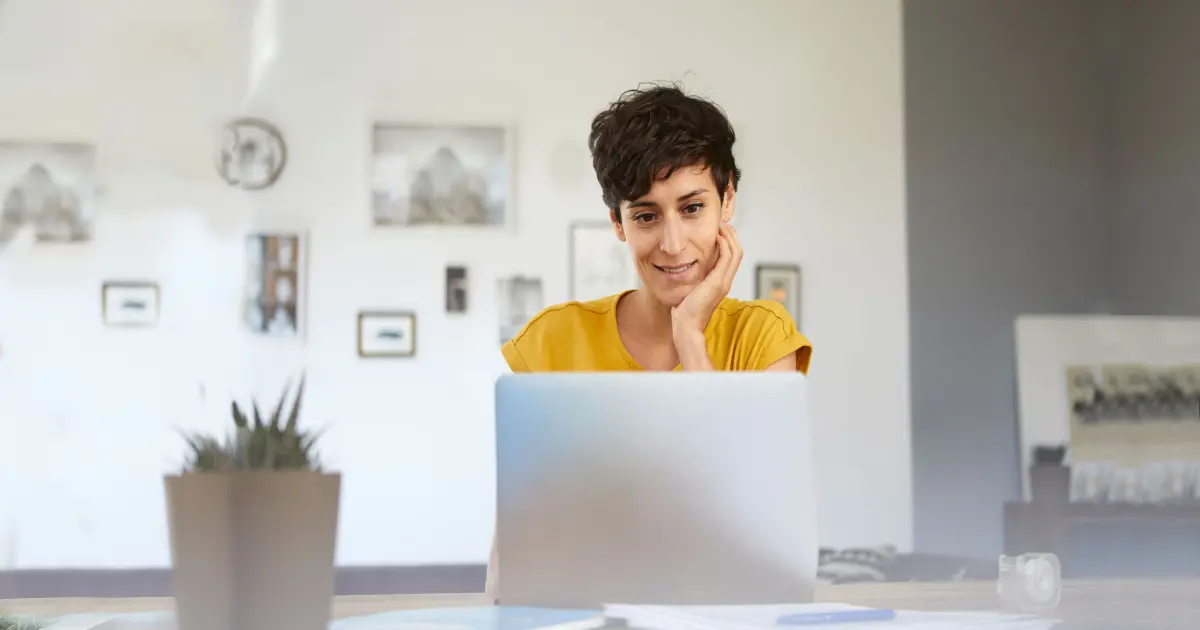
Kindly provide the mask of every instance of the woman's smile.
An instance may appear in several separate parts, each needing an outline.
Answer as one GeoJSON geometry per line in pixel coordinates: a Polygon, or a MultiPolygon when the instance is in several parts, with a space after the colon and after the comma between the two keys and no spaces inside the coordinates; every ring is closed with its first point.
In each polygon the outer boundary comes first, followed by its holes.
{"type": "Polygon", "coordinates": [[[657,270],[666,275],[667,278],[673,281],[681,281],[686,279],[691,275],[690,273],[697,265],[697,261],[693,261],[685,264],[669,266],[659,265],[653,265],[657,270]]]}

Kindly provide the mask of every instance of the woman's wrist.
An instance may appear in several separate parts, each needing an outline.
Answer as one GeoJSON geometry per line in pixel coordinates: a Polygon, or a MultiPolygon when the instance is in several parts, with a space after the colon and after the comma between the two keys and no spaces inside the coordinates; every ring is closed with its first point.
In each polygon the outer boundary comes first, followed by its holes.
{"type": "Polygon", "coordinates": [[[713,371],[713,366],[708,353],[706,341],[702,332],[677,333],[674,340],[677,354],[679,358],[680,366],[683,371],[713,371]]]}

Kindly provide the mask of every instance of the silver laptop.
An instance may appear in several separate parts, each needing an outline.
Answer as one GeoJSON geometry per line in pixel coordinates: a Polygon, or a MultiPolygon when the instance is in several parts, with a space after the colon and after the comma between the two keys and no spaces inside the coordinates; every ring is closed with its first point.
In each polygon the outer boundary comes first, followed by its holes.
{"type": "Polygon", "coordinates": [[[682,605],[808,602],[812,600],[818,552],[812,437],[804,377],[798,373],[596,373],[566,372],[502,375],[496,388],[498,603],[505,605],[594,608],[610,603],[682,605]]]}

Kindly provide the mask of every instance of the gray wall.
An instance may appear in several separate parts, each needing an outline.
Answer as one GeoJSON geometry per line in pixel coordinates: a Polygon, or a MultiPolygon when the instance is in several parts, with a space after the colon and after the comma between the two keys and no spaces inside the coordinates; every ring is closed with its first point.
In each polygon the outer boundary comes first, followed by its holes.
{"type": "Polygon", "coordinates": [[[1001,503],[1019,496],[1013,324],[1018,313],[1065,313],[1100,311],[1108,309],[1110,229],[1103,186],[1111,166],[1110,110],[1099,97],[1104,86],[1097,21],[1090,0],[909,0],[904,9],[908,234],[911,318],[915,547],[923,551],[991,556],[1002,546],[1001,503]]]}
{"type": "Polygon", "coordinates": [[[1200,316],[1200,72],[1200,0],[907,0],[905,7],[905,61],[912,370],[915,543],[920,550],[986,556],[1002,550],[1001,504],[1019,496],[1012,320],[1020,313],[1088,313],[1200,316]]]}
{"type": "Polygon", "coordinates": [[[1117,168],[1113,215],[1114,301],[1119,312],[1133,314],[1200,316],[1200,71],[1200,0],[1129,0],[1114,4],[1112,21],[1120,23],[1120,39],[1112,81],[1117,168]]]}

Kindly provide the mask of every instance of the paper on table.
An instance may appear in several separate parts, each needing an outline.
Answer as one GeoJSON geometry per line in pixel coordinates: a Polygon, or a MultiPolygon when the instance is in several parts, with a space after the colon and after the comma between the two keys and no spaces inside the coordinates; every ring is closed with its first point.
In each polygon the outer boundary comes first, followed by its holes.
{"type": "Polygon", "coordinates": [[[402,610],[337,620],[330,625],[330,630],[566,630],[592,630],[602,625],[604,619],[600,611],[537,608],[529,607],[485,606],[402,610]]]}
{"type": "MultiPolygon", "coordinates": [[[[786,615],[861,610],[866,607],[832,603],[808,604],[732,606],[646,606],[617,604],[605,606],[606,617],[620,620],[636,630],[781,630],[776,620],[786,615]]],[[[878,630],[881,626],[893,629],[899,628],[930,629],[986,628],[996,630],[1047,630],[1057,625],[1058,621],[1030,615],[1011,615],[983,612],[936,612],[896,611],[896,620],[885,622],[876,621],[828,624],[840,630],[878,630]]]]}

